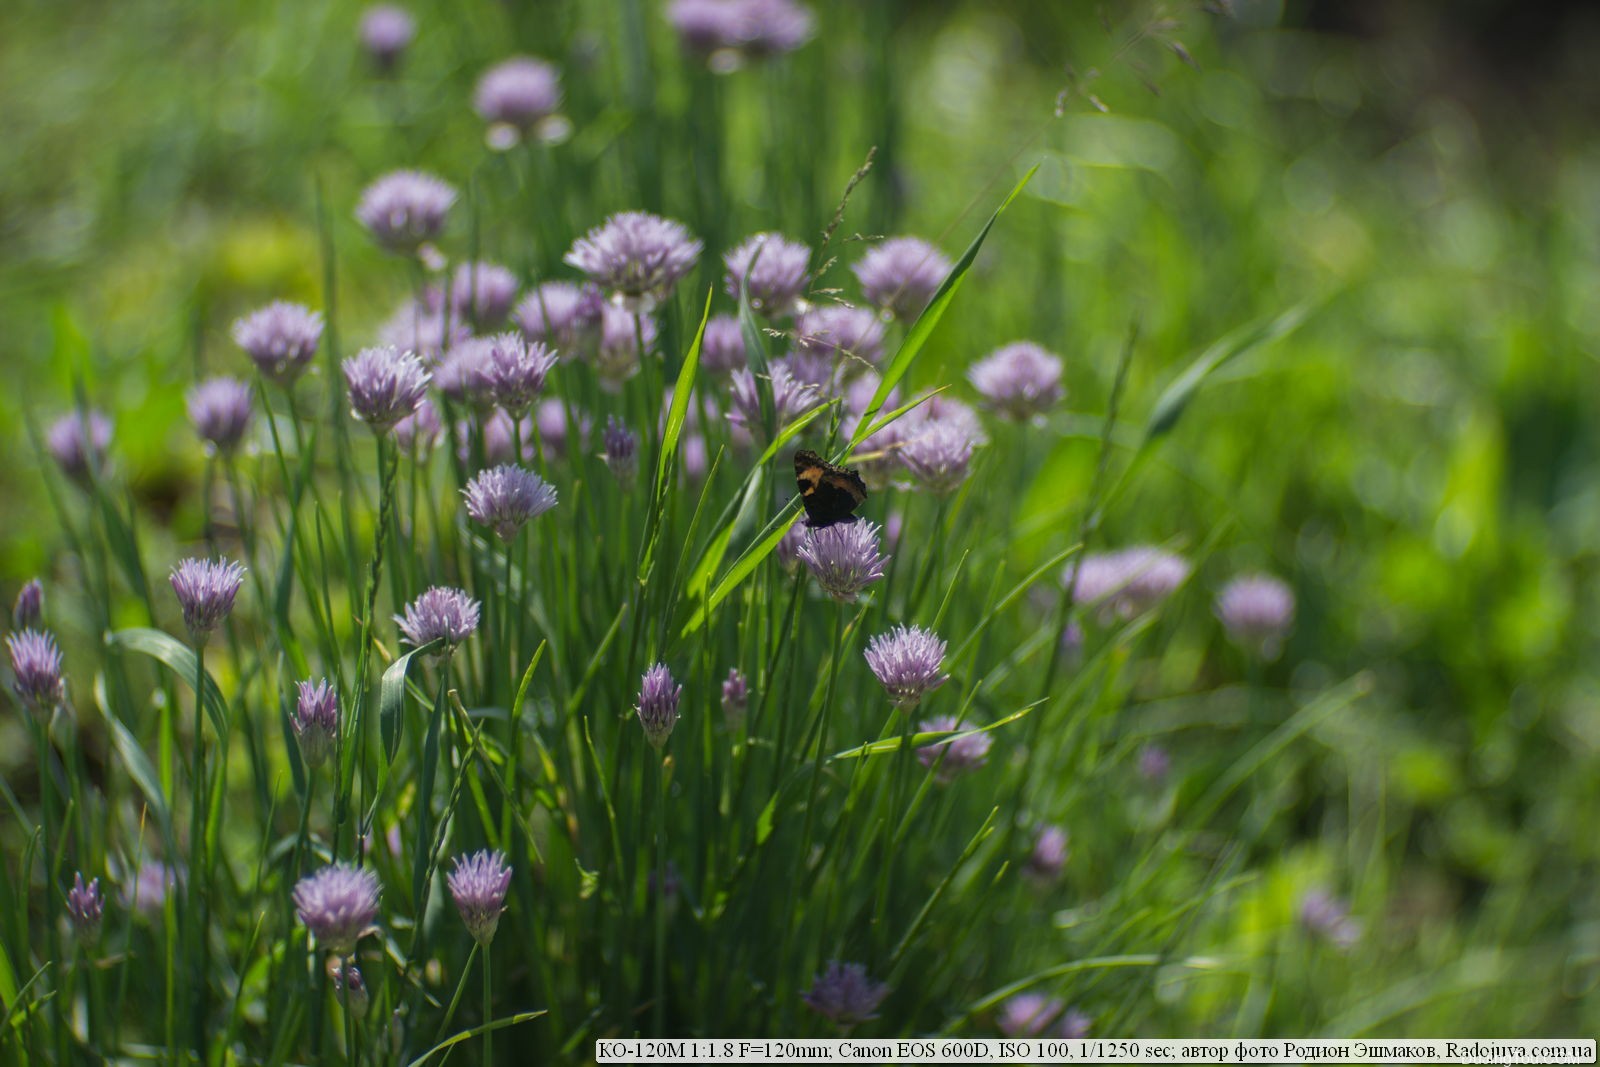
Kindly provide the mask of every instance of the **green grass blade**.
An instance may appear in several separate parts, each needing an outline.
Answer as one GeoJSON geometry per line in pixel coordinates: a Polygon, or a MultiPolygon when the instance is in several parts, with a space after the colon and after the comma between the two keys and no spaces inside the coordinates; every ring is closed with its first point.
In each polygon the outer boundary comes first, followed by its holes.
{"type": "MultiPolygon", "coordinates": [[[[147,628],[128,628],[107,634],[105,638],[106,647],[136,652],[149,656],[165,666],[187,685],[193,687],[196,673],[195,653],[191,648],[165,632],[147,628]]],[[[220,738],[227,739],[230,727],[226,704],[219,689],[207,671],[202,681],[204,708],[220,738]]]]}

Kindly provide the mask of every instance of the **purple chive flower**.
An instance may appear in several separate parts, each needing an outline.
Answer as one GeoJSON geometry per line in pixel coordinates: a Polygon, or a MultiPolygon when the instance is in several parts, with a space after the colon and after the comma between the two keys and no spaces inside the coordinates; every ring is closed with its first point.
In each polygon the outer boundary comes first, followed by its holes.
{"type": "Polygon", "coordinates": [[[737,299],[748,283],[748,297],[751,309],[769,318],[778,318],[791,314],[802,301],[807,284],[810,249],[804,244],[789,240],[781,234],[766,232],[750,236],[723,257],[726,268],[725,287],[729,295],[737,299]]]}
{"type": "MultiPolygon", "coordinates": [[[[768,364],[768,378],[771,388],[776,430],[780,430],[823,401],[817,389],[794,375],[785,359],[775,359],[768,364]]],[[[735,370],[731,376],[732,406],[728,414],[729,421],[753,433],[763,427],[759,388],[755,373],[748,369],[735,370]]]]}
{"type": "Polygon", "coordinates": [[[453,869],[447,879],[448,886],[464,923],[473,939],[481,945],[488,946],[494,938],[512,878],[512,871],[504,854],[498,851],[482,850],[474,854],[455,857],[453,869]]]}
{"type": "Polygon", "coordinates": [[[179,887],[183,880],[182,874],[178,868],[161,862],[152,861],[142,864],[135,874],[132,885],[125,887],[122,895],[125,906],[149,918],[159,917],[163,910],[168,894],[179,887]]]}
{"type": "Polygon", "coordinates": [[[433,175],[413,170],[401,170],[384,175],[367,186],[363,192],[356,210],[357,219],[380,245],[392,251],[407,254],[415,253],[420,246],[439,237],[443,231],[449,211],[458,196],[455,188],[433,175]]]}
{"type": "Polygon", "coordinates": [[[1230,639],[1243,648],[1266,659],[1275,659],[1293,623],[1296,604],[1292,589],[1278,578],[1264,574],[1247,574],[1238,576],[1226,584],[1216,598],[1215,611],[1230,639]]]}
{"type": "Polygon", "coordinates": [[[608,303],[603,310],[600,321],[599,343],[595,352],[595,368],[603,386],[613,393],[640,370],[643,356],[653,350],[657,337],[657,326],[651,317],[636,318],[634,314],[608,303]]]}
{"type": "Polygon", "coordinates": [[[375,920],[378,910],[379,882],[373,871],[342,863],[336,863],[300,880],[294,888],[293,897],[299,918],[315,937],[319,947],[340,957],[352,956],[362,934],[375,920]]]}
{"type": "Polygon", "coordinates": [[[25,705],[39,711],[53,710],[64,697],[62,655],[53,634],[29,629],[6,635],[5,639],[14,675],[13,689],[25,705]]]}
{"type": "Polygon", "coordinates": [[[352,959],[330,957],[326,969],[336,997],[346,1006],[353,1017],[360,1018],[365,1016],[370,1006],[370,994],[362,972],[352,959]]]}
{"type": "Polygon", "coordinates": [[[1092,1022],[1090,1016],[1075,1008],[1067,1011],[1056,1029],[1056,1036],[1063,1039],[1082,1039],[1088,1035],[1092,1022]]]}
{"type": "Polygon", "coordinates": [[[391,4],[374,4],[363,11],[359,25],[359,37],[362,47],[381,71],[392,71],[415,36],[416,28],[414,20],[406,10],[391,4]]]}
{"type": "Polygon", "coordinates": [[[67,914],[76,939],[83,947],[91,947],[97,942],[100,934],[104,909],[104,898],[98,877],[85,884],[81,872],[75,872],[73,887],[66,893],[67,914]]]}
{"type": "Polygon", "coordinates": [[[1363,935],[1363,927],[1359,920],[1352,917],[1347,903],[1323,888],[1317,887],[1308,891],[1302,896],[1299,907],[1299,921],[1308,933],[1326,941],[1340,952],[1348,951],[1363,935]]]}
{"type": "Polygon", "coordinates": [[[1187,580],[1191,570],[1190,564],[1180,556],[1152,546],[1141,545],[1111,552],[1090,554],[1066,567],[1063,581],[1072,591],[1076,604],[1094,608],[1096,618],[1104,626],[1119,618],[1129,619],[1158,605],[1187,580]]]}
{"type": "Polygon", "coordinates": [[[451,346],[431,375],[442,395],[455,403],[467,404],[481,412],[494,407],[493,385],[489,365],[489,355],[494,343],[490,338],[468,337],[451,346]]]}
{"type": "Polygon", "coordinates": [[[422,300],[410,299],[404,302],[378,330],[378,343],[403,351],[413,352],[426,363],[437,361],[449,348],[468,339],[472,335],[463,315],[448,313],[439,290],[430,287],[424,292],[422,300]]]}
{"type": "Polygon", "coordinates": [[[1165,779],[1171,768],[1171,756],[1164,747],[1154,744],[1148,744],[1140,748],[1137,758],[1137,769],[1140,777],[1149,782],[1156,783],[1165,779]]]}
{"type": "Polygon", "coordinates": [[[872,637],[864,654],[870,668],[886,689],[897,708],[907,710],[915,706],[925,694],[942,685],[948,677],[940,671],[947,644],[933,632],[919,627],[897,626],[889,632],[872,637]]]}
{"type": "Polygon", "coordinates": [[[647,741],[658,750],[665,745],[679,717],[679,702],[683,687],[675,683],[665,663],[657,663],[647,670],[642,678],[636,711],[647,741]]]}
{"type": "MultiPolygon", "coordinates": [[[[560,460],[566,455],[568,444],[567,432],[568,428],[567,411],[562,401],[556,398],[548,398],[537,405],[533,414],[533,424],[545,454],[560,460]]],[[[589,437],[592,422],[585,413],[576,412],[576,435],[580,443],[589,437]]]]}
{"type": "Polygon", "coordinates": [[[264,378],[286,388],[291,387],[311,363],[321,343],[323,328],[322,315],[296,303],[277,300],[235,321],[232,326],[232,339],[248,356],[264,378]]]}
{"type": "Polygon", "coordinates": [[[515,419],[523,416],[542,392],[548,375],[557,362],[557,354],[540,342],[528,342],[517,332],[506,332],[484,339],[482,373],[490,395],[495,403],[515,419]]]}
{"type": "Polygon", "coordinates": [[[557,491],[536,473],[514,464],[505,464],[477,473],[463,490],[467,513],[474,521],[492,528],[502,541],[510,542],[525,524],[555,507],[557,503],[557,491]]]}
{"type": "Polygon", "coordinates": [[[798,558],[809,568],[827,594],[838,602],[853,602],[867,585],[884,577],[888,558],[878,554],[880,527],[863,519],[848,523],[839,523],[820,529],[806,529],[797,551],[798,558]]]}
{"type": "Polygon", "coordinates": [[[902,321],[910,322],[920,315],[953,267],[952,262],[933,245],[914,237],[899,237],[886,240],[870,249],[852,269],[858,278],[869,301],[902,321]]]}
{"type": "Polygon", "coordinates": [[[795,573],[801,562],[799,550],[810,528],[803,516],[796,519],[775,547],[774,554],[781,566],[791,574],[795,573]]]}
{"type": "Polygon", "coordinates": [[[443,431],[443,427],[436,406],[425,396],[413,412],[397,422],[393,430],[398,447],[404,452],[425,455],[436,445],[443,431]]]}
{"type": "Polygon", "coordinates": [[[489,68],[479,79],[474,96],[474,108],[484,120],[502,131],[498,137],[491,133],[493,147],[510,147],[541,122],[556,112],[561,100],[560,77],[555,67],[534,57],[518,56],[503,61],[489,68]]]}
{"type": "MultiPolygon", "coordinates": [[[[918,760],[926,768],[934,769],[935,779],[941,785],[948,784],[961,774],[979,769],[986,764],[992,740],[988,733],[974,733],[941,740],[917,749],[918,760]]],[[[924,733],[962,730],[961,726],[954,717],[942,716],[918,723],[918,731],[924,733]]]]}
{"type": "Polygon", "coordinates": [[[638,464],[637,447],[638,437],[615,417],[608,415],[603,437],[604,459],[613,474],[625,488],[631,485],[637,472],[638,464]]]}
{"type": "Polygon", "coordinates": [[[703,246],[681,223],[644,212],[630,211],[611,215],[605,223],[576,240],[563,261],[585,273],[595,284],[613,293],[614,298],[629,312],[649,311],[670,294],[675,284],[695,266],[703,246]]]}
{"type": "Polygon", "coordinates": [[[339,730],[338,700],[336,689],[326,680],[313,681],[301,681],[297,683],[297,702],[289,715],[291,728],[298,744],[303,762],[313,770],[323,765],[334,752],[339,730]]]}
{"type": "Polygon", "coordinates": [[[722,376],[749,366],[740,322],[731,315],[719,314],[708,319],[703,338],[700,357],[702,370],[712,374],[722,376]]]}
{"type": "Polygon", "coordinates": [[[403,614],[394,617],[406,641],[414,647],[420,647],[439,639],[443,639],[445,655],[474,633],[479,623],[480,605],[460,589],[436,586],[425,591],[406,607],[403,614]]]}
{"type": "Polygon", "coordinates": [[[947,495],[958,489],[969,475],[971,461],[978,439],[957,420],[923,418],[912,422],[900,432],[898,456],[901,463],[920,486],[938,495],[947,495]]]}
{"type": "Polygon", "coordinates": [[[821,362],[837,368],[840,376],[845,377],[880,362],[884,354],[884,325],[874,313],[867,309],[835,304],[826,304],[811,309],[801,316],[796,327],[797,351],[811,357],[812,362],[821,362]]]}
{"type": "Polygon", "coordinates": [[[1070,856],[1069,835],[1063,828],[1053,824],[1043,824],[1037,830],[1031,850],[1024,867],[1024,872],[1033,879],[1040,882],[1052,882],[1060,877],[1070,856]]]}
{"type": "Polygon", "coordinates": [[[889,985],[871,980],[863,965],[830,961],[821,973],[817,975],[810,989],[803,997],[804,1004],[843,1029],[877,1018],[877,1010],[890,991],[889,985]]]}
{"type": "Polygon", "coordinates": [[[65,414],[51,424],[46,434],[46,447],[58,467],[71,479],[81,485],[86,485],[94,478],[98,478],[104,469],[112,434],[112,425],[109,419],[97,410],[65,414]]]}
{"type": "Polygon", "coordinates": [[[1010,1038],[1029,1038],[1040,1037],[1065,1013],[1066,1006],[1063,1000],[1036,993],[1021,993],[1008,998],[1002,1006],[997,1019],[997,1024],[1002,1034],[1010,1038]]]}
{"type": "Polygon", "coordinates": [[[198,436],[214,451],[223,455],[231,455],[238,448],[249,428],[253,417],[253,392],[250,385],[232,378],[218,377],[201,383],[189,392],[187,400],[189,416],[198,436]]]}
{"type": "Polygon", "coordinates": [[[1021,341],[1000,347],[970,368],[967,377],[988,406],[1004,417],[1019,422],[1027,421],[1043,413],[1063,397],[1061,360],[1037,344],[1021,341]]]}
{"type": "Polygon", "coordinates": [[[778,55],[796,50],[812,37],[815,28],[811,10],[791,0],[672,0],[667,9],[667,17],[676,32],[685,51],[706,60],[714,73],[730,73],[742,67],[747,59],[778,55]]]}
{"type": "Polygon", "coordinates": [[[414,354],[386,346],[363,349],[342,364],[353,415],[368,424],[375,434],[387,433],[398,421],[416,410],[424,397],[431,376],[414,354]]]}
{"type": "Polygon", "coordinates": [[[27,582],[20,590],[13,606],[13,627],[19,630],[35,628],[42,617],[43,598],[42,583],[36,578],[27,582]]]}
{"type": "Polygon", "coordinates": [[[709,456],[707,444],[703,436],[698,433],[687,433],[682,439],[680,454],[683,471],[690,480],[698,481],[704,478],[709,468],[709,456]]]}
{"type": "Polygon", "coordinates": [[[468,319],[482,327],[493,328],[504,322],[516,298],[518,283],[514,274],[503,266],[487,261],[460,265],[454,272],[450,289],[450,303],[456,317],[468,319]]]}
{"type": "Polygon", "coordinates": [[[721,707],[729,724],[736,724],[741,721],[748,707],[749,691],[747,678],[736,668],[731,668],[721,687],[721,707]]]}
{"type": "Polygon", "coordinates": [[[598,335],[604,299],[598,288],[588,284],[580,286],[565,282],[547,282],[528,294],[517,306],[514,312],[516,323],[530,340],[552,344],[562,351],[575,352],[587,346],[598,335]]]}
{"type": "Polygon", "coordinates": [[[202,643],[231,611],[246,570],[244,566],[235,561],[188,558],[179,562],[170,573],[170,581],[182,610],[186,626],[195,642],[202,643]]]}

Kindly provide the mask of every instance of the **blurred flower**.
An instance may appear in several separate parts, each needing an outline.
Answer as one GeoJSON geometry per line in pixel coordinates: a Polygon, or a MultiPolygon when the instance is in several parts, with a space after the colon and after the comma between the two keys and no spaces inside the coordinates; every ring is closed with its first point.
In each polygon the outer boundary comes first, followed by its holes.
{"type": "Polygon", "coordinates": [[[105,902],[98,877],[85,884],[81,872],[75,872],[73,887],[66,893],[67,915],[76,940],[84,947],[91,947],[98,941],[101,930],[105,902]]]}
{"type": "Polygon", "coordinates": [[[1056,1029],[1056,1036],[1063,1039],[1081,1039],[1087,1036],[1093,1021],[1086,1013],[1074,1008],[1067,1011],[1056,1029]]]}
{"type": "Polygon", "coordinates": [[[188,558],[179,562],[170,573],[170,581],[182,610],[186,626],[195,642],[203,644],[209,635],[231,611],[246,570],[244,566],[235,561],[188,558]]]}
{"type": "MultiPolygon", "coordinates": [[[[767,378],[771,387],[775,429],[780,431],[794,420],[822,402],[815,386],[803,382],[792,373],[786,359],[769,361],[767,378]]],[[[755,434],[764,428],[757,377],[752,370],[735,370],[731,377],[732,407],[728,413],[729,421],[755,434]]]]}
{"type": "Polygon", "coordinates": [[[820,363],[833,367],[839,376],[846,377],[880,362],[884,354],[884,324],[871,310],[837,304],[825,304],[810,309],[801,316],[796,325],[797,353],[806,355],[812,364],[820,363]]]}
{"type": "Polygon", "coordinates": [[[853,268],[868,300],[903,321],[910,322],[920,315],[953,267],[952,262],[931,244],[914,237],[897,237],[888,239],[871,248],[853,268]]]}
{"type": "Polygon", "coordinates": [[[603,434],[604,460],[614,475],[625,488],[631,486],[636,475],[638,466],[637,446],[638,437],[615,417],[608,415],[605,430],[603,434]]]}
{"type": "Polygon", "coordinates": [[[915,707],[923,695],[942,685],[948,678],[940,669],[947,644],[933,632],[919,627],[907,627],[902,625],[871,639],[864,654],[870,668],[886,689],[897,708],[905,710],[915,707]]]}
{"type": "Polygon", "coordinates": [[[52,710],[59,705],[65,694],[62,655],[52,633],[25,629],[8,635],[5,639],[14,676],[13,687],[18,697],[26,706],[41,712],[52,710]]]}
{"type": "Polygon", "coordinates": [[[820,529],[806,528],[796,554],[809,568],[827,594],[838,602],[853,602],[867,585],[884,577],[888,558],[878,554],[880,527],[864,520],[839,523],[820,529]]]}
{"type": "Polygon", "coordinates": [[[526,523],[555,507],[557,502],[557,491],[537,474],[520,466],[505,464],[478,473],[463,490],[467,512],[474,521],[492,528],[502,541],[510,542],[526,523]]]}
{"type": "Polygon", "coordinates": [[[505,332],[486,339],[483,368],[489,392],[495,403],[515,419],[525,414],[543,390],[547,376],[558,360],[556,354],[542,343],[527,341],[517,332],[505,332]]]}
{"type": "Polygon", "coordinates": [[[467,405],[482,413],[495,405],[488,362],[492,341],[488,338],[469,336],[452,345],[432,373],[432,379],[442,395],[453,403],[467,405]]]}
{"type": "Polygon", "coordinates": [[[748,366],[748,359],[740,324],[735,317],[720,313],[708,320],[702,341],[701,358],[701,369],[715,375],[725,375],[748,366]]]}
{"type": "Polygon", "coordinates": [[[432,363],[440,359],[446,350],[470,337],[470,330],[462,315],[450,313],[444,304],[444,298],[437,288],[428,287],[420,299],[409,299],[378,329],[379,344],[414,353],[425,363],[432,363]]]}
{"type": "Polygon", "coordinates": [[[877,1018],[878,1008],[890,992],[889,985],[871,980],[863,965],[830,961],[822,972],[816,976],[810,990],[802,997],[806,1005],[841,1028],[846,1028],[877,1018]]]}
{"type": "Polygon", "coordinates": [[[1062,361],[1035,343],[1022,341],[1003,346],[969,368],[968,378],[989,406],[1002,416],[1020,422],[1026,421],[1040,414],[1058,402],[1064,394],[1061,383],[1062,361]]]}
{"type": "Polygon", "coordinates": [[[444,642],[443,654],[448,655],[459,644],[474,633],[479,623],[480,605],[462,590],[450,587],[434,586],[422,593],[406,607],[403,614],[394,617],[405,641],[415,647],[422,647],[439,638],[444,642]]]}
{"type": "Polygon", "coordinates": [[[748,707],[749,693],[747,678],[736,668],[731,668],[727,678],[721,685],[721,706],[728,724],[735,725],[741,721],[748,707]]]}
{"type": "Polygon", "coordinates": [[[36,578],[27,582],[20,590],[13,606],[13,626],[20,631],[36,627],[42,616],[43,598],[42,583],[36,578]]]}
{"type": "Polygon", "coordinates": [[[447,879],[448,886],[463,921],[473,939],[481,945],[487,946],[493,941],[512,878],[512,871],[504,854],[498,851],[482,850],[474,854],[455,857],[453,869],[447,879]]]}
{"type": "Polygon", "coordinates": [[[791,0],[673,0],[667,6],[667,17],[676,32],[685,51],[706,60],[710,68],[717,73],[729,73],[742,67],[747,60],[788,53],[806,43],[814,34],[814,19],[809,9],[791,0]]]}
{"type": "Polygon", "coordinates": [[[375,434],[384,434],[404,417],[415,411],[424,397],[431,377],[414,354],[391,347],[364,348],[342,364],[353,415],[368,424],[375,434]]]}
{"type": "Polygon", "coordinates": [[[1299,916],[1302,926],[1311,934],[1326,941],[1340,952],[1348,951],[1363,935],[1363,925],[1351,916],[1348,904],[1325,889],[1318,887],[1308,891],[1302,896],[1299,907],[1299,916]]]}
{"type": "Polygon", "coordinates": [[[491,124],[490,146],[499,149],[509,148],[526,136],[529,131],[555,113],[561,101],[560,79],[556,68],[541,60],[519,55],[490,67],[478,81],[474,96],[474,108],[485,121],[491,124]]]}
{"type": "Polygon", "coordinates": [[[182,875],[178,868],[161,862],[153,861],[142,864],[135,874],[131,885],[123,889],[123,904],[130,909],[150,918],[158,917],[163,911],[168,894],[182,883],[182,875]]]}
{"type": "Polygon", "coordinates": [[[788,573],[794,573],[800,564],[799,550],[809,529],[810,529],[802,515],[795,520],[775,547],[774,553],[780,564],[788,573]]]}
{"type": "Polygon", "coordinates": [[[1030,877],[1039,882],[1052,882],[1062,875],[1070,855],[1069,836],[1063,828],[1053,824],[1041,824],[1036,832],[1034,842],[1023,871],[1030,877]]]}
{"type": "Polygon", "coordinates": [[[370,994],[361,971],[353,959],[346,959],[336,956],[329,956],[326,969],[336,998],[347,1007],[351,1015],[356,1018],[364,1018],[370,1006],[370,994]]]}
{"type": "Polygon", "coordinates": [[[414,38],[416,29],[412,16],[404,9],[391,4],[379,3],[368,7],[362,14],[359,26],[359,37],[363,48],[380,70],[387,71],[394,67],[414,38]]]}
{"type": "Polygon", "coordinates": [[[1266,659],[1276,658],[1293,623],[1296,607],[1294,593],[1288,584],[1275,577],[1264,574],[1247,574],[1236,577],[1225,585],[1216,598],[1215,611],[1230,639],[1242,648],[1266,659]]]}
{"type": "Polygon", "coordinates": [[[408,254],[416,252],[420,246],[439,237],[443,231],[449,211],[458,195],[451,185],[430,174],[412,170],[402,170],[383,175],[365,188],[356,209],[356,217],[378,243],[391,251],[408,254]]]}
{"type": "Polygon", "coordinates": [[[504,322],[516,298],[518,283],[514,274],[502,265],[482,261],[458,266],[454,272],[450,290],[451,307],[457,317],[469,320],[481,328],[495,328],[504,322]]]}
{"type": "Polygon", "coordinates": [[[425,455],[437,444],[443,429],[437,409],[431,400],[424,396],[412,413],[399,420],[393,430],[398,447],[404,452],[425,455]]]}
{"type": "MultiPolygon", "coordinates": [[[[568,440],[567,436],[568,422],[566,410],[562,400],[553,397],[539,402],[534,413],[534,422],[542,447],[547,455],[559,459],[566,455],[568,440]]],[[[589,437],[591,427],[588,415],[578,412],[576,435],[580,444],[589,437]]]]}
{"type": "Polygon", "coordinates": [[[643,356],[653,350],[657,337],[657,326],[650,316],[639,317],[619,307],[607,303],[601,314],[599,343],[595,355],[595,368],[603,386],[613,393],[640,370],[643,356]]]}
{"type": "Polygon", "coordinates": [[[1097,618],[1103,626],[1118,618],[1129,619],[1158,605],[1186,581],[1191,571],[1190,564],[1180,556],[1152,546],[1138,545],[1116,551],[1089,554],[1067,566],[1063,576],[1064,584],[1072,591],[1076,604],[1094,607],[1097,618]]]}
{"type": "Polygon", "coordinates": [[[1042,1036],[1047,1029],[1061,1017],[1066,1007],[1064,1000],[1035,993],[1021,993],[1008,998],[1001,1007],[997,1021],[1000,1030],[1007,1038],[1030,1038],[1042,1036]]]}
{"type": "Polygon", "coordinates": [[[46,434],[46,446],[56,464],[71,479],[81,485],[88,485],[92,478],[98,478],[104,470],[106,455],[112,437],[112,425],[109,419],[98,411],[89,410],[64,414],[51,424],[46,434]]]}
{"type": "Polygon", "coordinates": [[[1140,748],[1137,759],[1138,774],[1147,781],[1154,783],[1159,782],[1166,778],[1171,769],[1171,757],[1164,747],[1154,744],[1147,744],[1140,748]]]}
{"type": "Polygon", "coordinates": [[[705,477],[709,467],[709,458],[707,446],[704,438],[698,432],[684,435],[680,448],[680,458],[683,471],[689,479],[697,481],[705,477]]]}
{"type": "MultiPolygon", "coordinates": [[[[965,735],[941,740],[917,749],[918,760],[924,767],[934,769],[935,779],[939,784],[948,784],[961,774],[979,769],[986,764],[992,740],[987,733],[973,732],[965,735]]],[[[953,716],[941,716],[918,723],[917,730],[922,733],[963,730],[963,728],[953,716]]]]}
{"type": "Polygon", "coordinates": [[[277,301],[269,304],[235,321],[232,326],[232,339],[247,354],[263,377],[285,388],[291,387],[311,363],[321,343],[323,328],[322,315],[296,303],[277,301]]]}
{"type": "Polygon", "coordinates": [[[615,214],[575,242],[563,261],[582,271],[601,288],[611,291],[620,304],[629,312],[648,312],[669,295],[676,283],[696,265],[702,246],[681,223],[644,212],[630,211],[615,214]]]}
{"type": "Polygon", "coordinates": [[[656,663],[643,676],[636,711],[648,742],[658,750],[665,745],[679,717],[679,703],[683,688],[675,683],[665,663],[656,663]]]}
{"type": "Polygon", "coordinates": [[[339,731],[338,701],[336,689],[326,680],[313,681],[301,681],[297,683],[297,699],[295,707],[290,713],[290,726],[298,744],[302,759],[306,766],[313,770],[323,765],[334,752],[339,731]]]}
{"type": "Polygon", "coordinates": [[[238,447],[248,430],[253,417],[253,392],[250,385],[232,378],[220,377],[202,382],[190,391],[187,398],[188,414],[198,436],[220,455],[231,455],[238,447]]]}
{"type": "Polygon", "coordinates": [[[565,282],[547,282],[528,294],[516,307],[513,317],[528,339],[553,344],[561,351],[576,353],[587,346],[598,334],[604,299],[598,288],[589,284],[579,286],[565,282]]]}
{"type": "Polygon", "coordinates": [[[379,880],[372,871],[342,863],[334,863],[299,881],[292,892],[299,918],[314,935],[319,947],[341,957],[352,955],[363,932],[373,923],[378,911],[379,880]]]}
{"type": "Polygon", "coordinates": [[[913,428],[902,429],[899,441],[899,458],[904,467],[922,487],[938,495],[947,495],[960,487],[968,475],[976,439],[956,421],[925,419],[913,423],[913,428]]]}
{"type": "Polygon", "coordinates": [[[783,317],[795,311],[805,293],[811,249],[778,233],[762,232],[749,237],[724,256],[726,268],[725,287],[728,294],[737,300],[748,282],[748,297],[751,309],[769,318],[783,317]]]}

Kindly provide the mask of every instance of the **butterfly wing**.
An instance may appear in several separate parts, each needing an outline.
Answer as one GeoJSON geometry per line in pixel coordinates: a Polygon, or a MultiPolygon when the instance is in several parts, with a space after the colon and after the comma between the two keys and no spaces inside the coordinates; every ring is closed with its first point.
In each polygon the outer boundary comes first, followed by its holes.
{"type": "Polygon", "coordinates": [[[794,457],[797,484],[807,515],[807,526],[821,528],[837,523],[854,521],[853,511],[867,498],[866,486],[856,471],[842,468],[827,463],[817,454],[808,450],[799,450],[794,457]]]}

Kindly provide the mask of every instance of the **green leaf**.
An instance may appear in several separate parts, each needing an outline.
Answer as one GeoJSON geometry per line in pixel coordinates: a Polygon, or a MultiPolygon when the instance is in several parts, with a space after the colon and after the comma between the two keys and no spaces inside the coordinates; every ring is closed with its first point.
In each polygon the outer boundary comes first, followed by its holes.
{"type": "Polygon", "coordinates": [[[161,786],[161,778],[137,739],[112,710],[105,688],[104,674],[96,676],[94,687],[97,705],[106,719],[114,747],[130,777],[144,795],[158,823],[166,832],[171,826],[170,807],[161,786]]]}
{"type": "Polygon", "coordinates": [[[656,478],[656,494],[658,500],[665,493],[668,476],[677,452],[683,426],[686,418],[697,373],[704,334],[709,317],[712,291],[708,290],[705,306],[697,331],[680,370],[674,389],[672,402],[663,431],[656,478]]]}
{"type": "Polygon", "coordinates": [[[458,1033],[435,1046],[410,1063],[408,1067],[420,1067],[433,1057],[460,1043],[489,1032],[531,1021],[547,1014],[546,1010],[524,1012],[490,1022],[458,1033]]]}
{"type": "Polygon", "coordinates": [[[441,638],[427,644],[413,649],[395,660],[383,673],[380,684],[379,701],[380,729],[387,761],[392,764],[397,752],[403,730],[407,674],[410,664],[418,654],[429,654],[437,651],[444,645],[441,638]]]}
{"type": "MultiPolygon", "coordinates": [[[[129,628],[108,633],[105,638],[106,645],[111,648],[137,652],[152,657],[172,671],[178,678],[192,688],[195,682],[197,666],[194,651],[188,646],[165,632],[147,628],[129,628]]],[[[226,704],[219,689],[207,671],[202,681],[204,707],[219,737],[225,741],[228,736],[230,726],[226,704]]]]}
{"type": "Polygon", "coordinates": [[[916,733],[907,738],[900,736],[885,738],[846,750],[829,757],[829,762],[866,757],[897,751],[905,745],[915,747],[943,740],[955,741],[991,731],[1024,717],[1049,698],[1044,698],[1029,704],[1012,714],[981,727],[958,731],[933,731],[916,733]]]}

